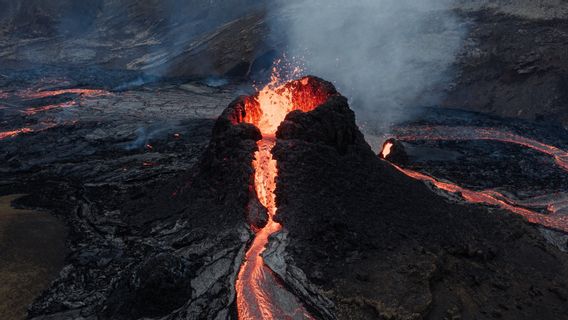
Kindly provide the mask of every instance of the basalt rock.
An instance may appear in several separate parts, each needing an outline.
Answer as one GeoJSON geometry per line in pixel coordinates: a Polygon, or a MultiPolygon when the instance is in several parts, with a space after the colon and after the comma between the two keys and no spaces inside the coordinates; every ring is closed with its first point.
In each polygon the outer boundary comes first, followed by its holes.
{"type": "Polygon", "coordinates": [[[355,114],[347,105],[347,98],[340,96],[332,96],[323,104],[311,112],[294,111],[289,113],[278,129],[277,138],[284,140],[298,140],[309,143],[322,143],[335,149],[342,154],[352,150],[354,146],[367,145],[363,136],[355,124],[355,114]]]}
{"type": "Polygon", "coordinates": [[[168,254],[158,254],[157,256],[149,258],[131,272],[124,273],[119,285],[108,298],[106,314],[109,319],[136,319],[144,317],[156,317],[168,314],[180,307],[187,301],[191,299],[192,289],[190,281],[196,270],[192,270],[190,263],[183,258],[168,254]]]}

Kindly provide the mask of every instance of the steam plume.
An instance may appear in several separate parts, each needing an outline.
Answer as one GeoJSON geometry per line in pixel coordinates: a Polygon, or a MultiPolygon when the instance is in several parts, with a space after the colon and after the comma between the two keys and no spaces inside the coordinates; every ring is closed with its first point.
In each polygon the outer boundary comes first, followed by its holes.
{"type": "Polygon", "coordinates": [[[344,95],[348,96],[360,119],[391,121],[399,120],[401,115],[400,109],[410,106],[436,104],[441,97],[439,88],[443,88],[451,78],[451,66],[460,48],[465,31],[462,21],[450,9],[451,0],[359,0],[352,1],[338,0],[293,0],[280,3],[275,16],[273,29],[281,31],[288,47],[287,51],[290,55],[303,57],[307,73],[318,75],[334,82],[344,95]]]}

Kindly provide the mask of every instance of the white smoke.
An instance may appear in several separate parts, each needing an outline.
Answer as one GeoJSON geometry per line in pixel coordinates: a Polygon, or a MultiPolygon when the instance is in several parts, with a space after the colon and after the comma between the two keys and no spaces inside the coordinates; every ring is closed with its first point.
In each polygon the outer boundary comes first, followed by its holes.
{"type": "Polygon", "coordinates": [[[371,122],[375,121],[387,122],[399,120],[402,113],[408,113],[407,107],[419,105],[432,105],[437,103],[441,97],[440,93],[451,79],[451,67],[462,44],[465,32],[464,23],[450,9],[452,0],[283,0],[273,12],[274,30],[285,39],[289,56],[301,57],[305,62],[306,73],[317,75],[334,82],[340,91],[350,98],[352,107],[357,111],[359,117],[371,122]]]}

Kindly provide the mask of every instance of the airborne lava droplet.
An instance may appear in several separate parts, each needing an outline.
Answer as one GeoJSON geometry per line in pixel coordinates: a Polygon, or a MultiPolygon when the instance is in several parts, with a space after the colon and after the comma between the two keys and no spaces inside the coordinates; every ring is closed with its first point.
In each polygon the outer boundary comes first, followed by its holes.
{"type": "Polygon", "coordinates": [[[253,124],[259,128],[263,137],[258,143],[258,150],[253,161],[255,190],[259,201],[267,210],[269,218],[265,227],[257,231],[253,242],[246,254],[245,261],[241,267],[236,285],[238,315],[240,319],[308,319],[312,318],[304,307],[295,307],[277,304],[278,295],[286,294],[291,295],[282,288],[272,271],[265,265],[261,255],[268,243],[269,236],[281,230],[282,226],[274,220],[277,209],[275,193],[278,173],[277,161],[272,157],[272,149],[276,143],[275,134],[279,125],[289,112],[296,110],[307,112],[312,110],[327,100],[335,92],[327,88],[323,88],[317,80],[307,77],[282,85],[278,85],[278,79],[273,77],[272,82],[259,92],[255,97],[247,99],[245,107],[246,113],[244,121],[253,124]]]}

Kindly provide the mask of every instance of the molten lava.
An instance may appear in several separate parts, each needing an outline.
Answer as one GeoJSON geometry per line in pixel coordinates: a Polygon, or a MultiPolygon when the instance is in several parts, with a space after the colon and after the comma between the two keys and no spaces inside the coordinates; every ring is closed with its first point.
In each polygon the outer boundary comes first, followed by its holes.
{"type": "Polygon", "coordinates": [[[382,151],[380,155],[382,159],[383,158],[386,158],[391,152],[394,145],[392,142],[387,142],[384,146],[382,151]]]}
{"type": "Polygon", "coordinates": [[[280,285],[276,275],[265,265],[261,255],[265,249],[271,235],[281,230],[282,226],[274,220],[277,209],[275,192],[278,173],[277,162],[272,156],[272,149],[276,143],[275,134],[279,125],[285,118],[288,113],[295,110],[310,111],[326,101],[332,93],[314,83],[312,78],[305,78],[282,85],[277,85],[278,81],[274,76],[272,82],[263,89],[253,98],[248,98],[245,106],[246,114],[244,121],[256,125],[263,135],[263,139],[258,142],[258,147],[253,164],[255,170],[254,179],[256,194],[261,204],[268,210],[268,221],[265,227],[257,231],[254,240],[246,254],[245,261],[241,267],[236,285],[238,315],[240,319],[301,319],[312,318],[302,305],[296,301],[296,307],[275,303],[279,296],[287,295],[296,299],[280,285]]]}
{"type": "Polygon", "coordinates": [[[552,156],[559,167],[568,172],[568,152],[560,149],[554,146],[548,145],[538,141],[520,136],[516,134],[492,128],[470,127],[427,126],[413,126],[411,127],[401,128],[397,130],[397,139],[410,141],[415,140],[489,140],[515,144],[529,148],[552,156]]]}
{"type": "MultiPolygon", "coordinates": [[[[397,170],[414,179],[431,183],[437,188],[446,192],[458,194],[466,201],[472,203],[479,203],[498,207],[520,215],[525,218],[528,222],[541,225],[549,228],[568,232],[568,215],[560,213],[568,206],[568,199],[565,194],[553,204],[548,204],[547,199],[536,198],[529,201],[515,201],[496,191],[492,190],[475,191],[461,187],[453,183],[439,180],[428,175],[392,164],[397,170]],[[525,207],[537,207],[543,205],[547,205],[548,214],[543,214],[525,207]]],[[[421,127],[422,131],[418,133],[409,134],[397,136],[402,140],[492,140],[521,145],[553,156],[557,164],[568,171],[567,153],[555,147],[544,144],[540,142],[509,133],[493,129],[479,128],[466,128],[471,131],[450,130],[449,135],[443,135],[439,132],[441,127],[421,127]],[[439,130],[434,134],[432,128],[439,130]]],[[[389,154],[392,146],[387,143],[381,152],[382,158],[389,154]]]]}
{"type": "Polygon", "coordinates": [[[28,108],[23,111],[25,115],[33,115],[42,112],[58,109],[63,109],[73,107],[77,105],[78,104],[74,101],[70,101],[62,103],[49,105],[38,107],[28,108]]]}
{"type": "Polygon", "coordinates": [[[72,120],[70,121],[62,121],[58,122],[48,121],[41,121],[40,123],[27,127],[6,131],[0,132],[0,140],[15,137],[22,134],[26,134],[34,132],[39,132],[47,130],[58,126],[69,125],[73,125],[77,122],[72,120]]]}
{"type": "Polygon", "coordinates": [[[19,94],[21,97],[29,99],[38,99],[56,96],[66,94],[75,94],[88,97],[95,97],[107,95],[110,93],[104,90],[88,89],[62,89],[60,90],[36,91],[27,90],[19,94]]]}
{"type": "Polygon", "coordinates": [[[14,137],[23,133],[29,133],[34,131],[30,128],[21,128],[19,129],[8,131],[0,132],[0,140],[7,138],[9,138],[14,137]]]}

